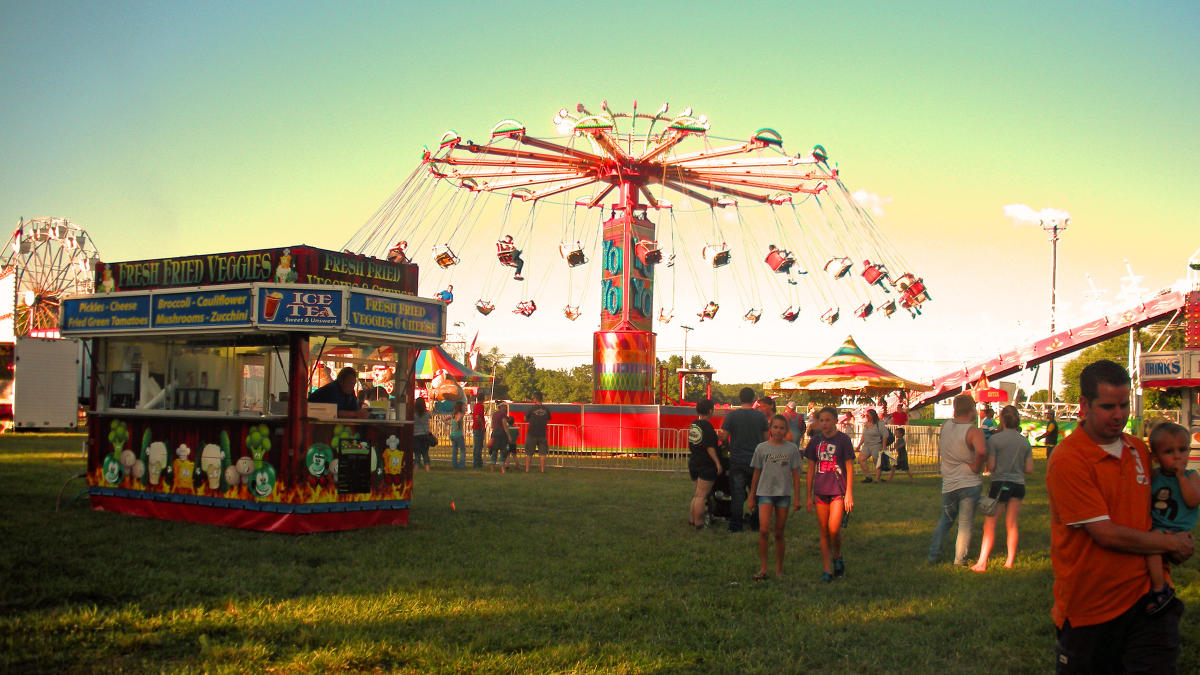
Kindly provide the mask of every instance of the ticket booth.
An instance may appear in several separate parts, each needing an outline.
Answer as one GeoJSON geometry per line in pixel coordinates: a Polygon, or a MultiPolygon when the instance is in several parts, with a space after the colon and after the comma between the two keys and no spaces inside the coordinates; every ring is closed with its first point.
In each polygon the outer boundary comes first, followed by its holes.
{"type": "Polygon", "coordinates": [[[190,521],[268,531],[299,533],[407,523],[412,487],[412,365],[417,351],[443,342],[446,323],[444,302],[416,296],[417,266],[302,246],[99,265],[96,295],[65,299],[61,312],[61,333],[86,340],[93,370],[88,427],[88,489],[93,508],[156,518],[190,521]],[[388,373],[391,392],[362,403],[369,417],[349,417],[334,404],[308,404],[309,392],[346,366],[356,369],[365,388],[374,374],[388,373]]]}

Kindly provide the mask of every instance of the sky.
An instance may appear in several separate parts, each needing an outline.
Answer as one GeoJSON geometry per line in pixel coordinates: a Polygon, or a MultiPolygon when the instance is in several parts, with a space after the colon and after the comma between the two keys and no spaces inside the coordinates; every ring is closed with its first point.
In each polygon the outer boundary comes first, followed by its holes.
{"type": "MultiPolygon", "coordinates": [[[[1184,277],[1187,259],[1200,245],[1199,182],[1200,6],[1193,2],[641,3],[613,1],[583,11],[568,3],[0,2],[0,218],[65,217],[87,229],[105,260],[114,261],[300,244],[340,249],[419,164],[421,152],[450,128],[479,138],[505,117],[527,121],[534,135],[551,135],[550,117],[560,108],[607,99],[618,110],[652,110],[662,101],[706,113],[717,135],[742,139],[763,126],[777,129],[792,150],[824,145],[851,191],[862,190],[882,200],[878,226],[926,280],[934,299],[918,320],[746,325],[733,315],[690,331],[687,346],[717,368],[719,382],[761,381],[807,369],[851,335],[878,361],[907,378],[926,379],[1046,335],[1049,321],[1050,249],[1045,232],[1006,217],[1005,205],[1067,210],[1072,220],[1058,247],[1059,328],[1095,317],[1085,294],[1093,284],[1113,300],[1130,268],[1149,292],[1184,277]]],[[[462,297],[449,314],[459,331],[507,354],[531,354],[542,368],[589,363],[594,316],[571,323],[552,313],[528,319],[477,316],[462,297]]],[[[676,323],[658,330],[659,357],[681,351],[684,331],[676,323]]]]}

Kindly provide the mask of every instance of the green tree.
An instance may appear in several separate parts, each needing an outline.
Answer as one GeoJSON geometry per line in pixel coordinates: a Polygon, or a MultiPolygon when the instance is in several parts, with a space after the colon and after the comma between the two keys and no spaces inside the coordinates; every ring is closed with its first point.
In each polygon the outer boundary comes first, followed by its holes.
{"type": "MultiPolygon", "coordinates": [[[[705,380],[702,376],[688,376],[685,380],[683,397],[679,395],[678,375],[677,370],[683,366],[683,357],[678,354],[672,354],[667,360],[655,359],[659,371],[665,370],[664,374],[666,381],[660,385],[665,393],[672,398],[688,402],[697,402],[704,397],[706,387],[705,380]]],[[[688,363],[688,369],[708,369],[712,366],[700,355],[694,353],[688,363]]],[[[716,393],[714,384],[714,398],[716,393]]]]}
{"type": "Polygon", "coordinates": [[[519,401],[526,401],[531,400],[534,393],[537,389],[536,366],[532,357],[526,357],[519,354],[512,357],[505,366],[504,377],[504,382],[507,388],[507,397],[512,400],[519,401]]]}

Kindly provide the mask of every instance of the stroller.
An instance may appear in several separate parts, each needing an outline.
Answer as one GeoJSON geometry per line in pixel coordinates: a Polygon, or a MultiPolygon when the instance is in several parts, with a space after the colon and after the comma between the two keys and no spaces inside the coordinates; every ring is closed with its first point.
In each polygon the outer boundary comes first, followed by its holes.
{"type": "MultiPolygon", "coordinates": [[[[732,514],[732,503],[730,482],[727,471],[723,471],[718,475],[706,500],[705,506],[704,523],[706,527],[711,527],[713,520],[718,518],[729,520],[732,514]]],[[[717,454],[723,468],[729,466],[729,446],[726,440],[717,445],[717,454]]]]}

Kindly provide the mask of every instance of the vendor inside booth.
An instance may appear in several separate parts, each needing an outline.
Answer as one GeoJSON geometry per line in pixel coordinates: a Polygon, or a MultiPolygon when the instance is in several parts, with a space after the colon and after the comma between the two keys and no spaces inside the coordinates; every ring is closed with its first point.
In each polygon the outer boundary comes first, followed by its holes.
{"type": "Polygon", "coordinates": [[[287,248],[102,265],[97,272],[107,292],[63,301],[62,335],[87,339],[93,371],[88,433],[88,484],[94,509],[279,532],[309,532],[406,523],[412,487],[412,363],[417,350],[442,343],[445,330],[445,303],[415,296],[417,266],[299,246],[287,248]],[[308,401],[330,373],[347,372],[355,399],[343,405],[308,401]],[[369,378],[376,372],[393,372],[390,392],[379,392],[369,378]],[[355,404],[354,413],[338,412],[355,404]]]}

